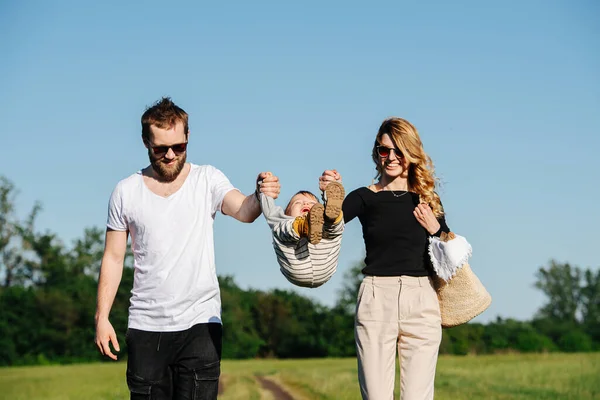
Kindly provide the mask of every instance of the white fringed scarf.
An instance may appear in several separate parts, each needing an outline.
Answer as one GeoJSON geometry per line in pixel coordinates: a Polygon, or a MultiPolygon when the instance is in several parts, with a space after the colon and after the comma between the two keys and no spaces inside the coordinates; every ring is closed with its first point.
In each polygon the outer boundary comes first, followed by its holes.
{"type": "Polygon", "coordinates": [[[429,237],[430,244],[428,248],[430,257],[435,271],[438,276],[447,282],[451,280],[462,266],[467,263],[469,258],[472,254],[472,248],[465,238],[459,235],[455,235],[455,238],[446,242],[437,237],[429,237]]]}

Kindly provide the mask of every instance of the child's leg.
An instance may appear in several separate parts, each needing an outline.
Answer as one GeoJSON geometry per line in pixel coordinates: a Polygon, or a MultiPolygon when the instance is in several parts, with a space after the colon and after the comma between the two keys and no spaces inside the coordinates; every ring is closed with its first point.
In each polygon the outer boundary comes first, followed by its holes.
{"type": "Polygon", "coordinates": [[[342,205],[345,195],[345,191],[343,185],[339,182],[330,182],[325,188],[323,197],[325,204],[325,218],[326,222],[337,224],[342,220],[342,205]]]}
{"type": "Polygon", "coordinates": [[[324,207],[319,203],[314,205],[306,216],[300,216],[295,218],[293,224],[293,228],[299,237],[304,237],[308,238],[311,244],[317,244],[321,240],[323,232],[324,216],[324,207]]]}
{"type": "Polygon", "coordinates": [[[287,245],[294,244],[298,242],[301,238],[298,233],[295,227],[296,222],[294,218],[290,217],[274,223],[272,227],[272,232],[273,236],[277,241],[287,245]]]}
{"type": "Polygon", "coordinates": [[[330,222],[325,222],[323,226],[323,236],[322,234],[323,239],[333,239],[339,236],[342,236],[345,226],[343,220],[343,213],[340,213],[340,217],[338,221],[330,222]]]}
{"type": "Polygon", "coordinates": [[[324,206],[319,203],[315,203],[312,207],[307,216],[308,222],[308,238],[310,243],[314,245],[320,242],[322,238],[323,231],[324,217],[324,206]]]}

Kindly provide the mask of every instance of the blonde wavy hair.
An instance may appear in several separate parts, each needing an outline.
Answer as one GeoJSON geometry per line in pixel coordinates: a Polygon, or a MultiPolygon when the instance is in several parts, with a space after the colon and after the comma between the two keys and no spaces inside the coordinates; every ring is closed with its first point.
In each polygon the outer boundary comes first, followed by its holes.
{"type": "Polygon", "coordinates": [[[376,165],[377,174],[375,179],[380,179],[382,175],[381,167],[376,147],[381,145],[381,138],[384,134],[388,134],[395,145],[402,153],[403,157],[409,161],[408,180],[408,189],[420,195],[420,201],[430,206],[435,216],[438,218],[444,214],[439,195],[435,191],[438,180],[435,176],[434,166],[432,160],[425,152],[420,137],[416,128],[408,121],[404,119],[396,117],[385,119],[379,129],[372,151],[372,158],[376,165]]]}

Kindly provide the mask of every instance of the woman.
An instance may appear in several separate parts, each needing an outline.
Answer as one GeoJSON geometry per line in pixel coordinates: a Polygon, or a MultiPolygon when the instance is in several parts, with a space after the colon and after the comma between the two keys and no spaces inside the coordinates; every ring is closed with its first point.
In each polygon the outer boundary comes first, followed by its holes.
{"type": "MultiPolygon", "coordinates": [[[[382,122],[371,153],[377,172],[377,183],[354,190],[346,197],[343,204],[344,219],[346,223],[357,217],[361,221],[366,250],[364,277],[358,295],[355,323],[355,337],[357,349],[360,388],[363,399],[393,399],[396,349],[399,355],[401,374],[400,390],[402,400],[433,399],[435,373],[441,334],[441,320],[438,299],[429,277],[432,273],[427,249],[429,236],[440,236],[442,232],[449,232],[440,199],[435,190],[433,163],[425,152],[417,130],[410,122],[400,118],[391,118],[382,122]]],[[[339,178],[334,171],[325,171],[321,178],[321,186],[339,178]]]]}

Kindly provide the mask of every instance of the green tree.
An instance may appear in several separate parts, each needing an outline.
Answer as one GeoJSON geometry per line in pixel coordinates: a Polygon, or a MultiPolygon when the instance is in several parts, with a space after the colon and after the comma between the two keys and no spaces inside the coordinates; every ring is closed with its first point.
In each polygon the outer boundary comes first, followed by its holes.
{"type": "Polygon", "coordinates": [[[354,357],[356,353],[354,334],[354,315],[353,308],[350,312],[344,307],[338,305],[332,308],[327,314],[327,320],[323,327],[322,334],[327,342],[327,356],[334,357],[354,357]]]}
{"type": "Polygon", "coordinates": [[[344,310],[353,315],[355,310],[359,288],[363,278],[362,269],[365,267],[364,262],[361,261],[353,265],[344,273],[342,287],[338,292],[338,300],[336,303],[336,307],[344,310]]]}
{"type": "Polygon", "coordinates": [[[84,230],[83,238],[76,239],[72,250],[70,254],[71,259],[70,263],[72,267],[71,273],[79,275],[84,275],[96,277],[98,276],[104,249],[104,235],[105,231],[97,227],[91,227],[84,230]]]}
{"type": "Polygon", "coordinates": [[[584,279],[585,283],[582,287],[581,292],[581,299],[582,307],[581,311],[582,315],[582,321],[583,327],[590,337],[600,345],[600,270],[598,270],[594,273],[591,269],[587,269],[584,274],[584,279]]]}
{"type": "Polygon", "coordinates": [[[559,340],[558,344],[561,350],[565,352],[588,352],[593,350],[593,343],[590,337],[585,333],[579,330],[571,330],[563,335],[559,340]]]}
{"type": "Polygon", "coordinates": [[[27,238],[32,231],[35,219],[41,208],[40,203],[36,203],[25,220],[20,220],[16,214],[15,205],[16,197],[17,193],[14,184],[4,176],[0,176],[0,281],[2,287],[8,287],[12,285],[21,285],[26,284],[31,275],[27,270],[27,238]]]}
{"type": "Polygon", "coordinates": [[[540,268],[536,274],[537,280],[535,286],[547,296],[548,301],[538,312],[533,322],[533,326],[541,333],[548,336],[562,351],[588,351],[596,346],[600,346],[600,271],[584,270],[578,267],[573,267],[567,263],[562,264],[552,260],[547,268],[540,268]]]}
{"type": "Polygon", "coordinates": [[[219,281],[221,293],[223,330],[223,343],[222,356],[229,359],[252,358],[257,357],[261,348],[265,345],[264,340],[260,337],[253,320],[252,308],[256,301],[256,295],[252,292],[242,290],[234,281],[233,276],[220,276],[219,281]]]}
{"type": "Polygon", "coordinates": [[[535,287],[542,291],[547,297],[548,301],[538,312],[538,317],[574,323],[577,323],[577,314],[580,307],[581,291],[581,270],[566,263],[562,264],[552,260],[548,268],[540,268],[536,274],[537,282],[536,280],[535,287]]]}
{"type": "Polygon", "coordinates": [[[485,326],[482,338],[487,352],[494,353],[507,351],[532,352],[543,352],[556,350],[556,346],[550,338],[539,331],[535,326],[528,322],[519,321],[512,319],[506,319],[499,318],[494,322],[490,323],[485,326]]]}
{"type": "Polygon", "coordinates": [[[553,349],[559,349],[558,344],[563,336],[574,330],[579,330],[578,324],[568,321],[555,320],[550,318],[537,318],[530,322],[532,327],[541,334],[549,338],[554,345],[553,349]]]}
{"type": "Polygon", "coordinates": [[[474,354],[481,354],[486,352],[486,345],[483,339],[485,332],[485,326],[477,323],[469,323],[450,328],[444,329],[442,333],[442,342],[440,346],[440,353],[445,354],[455,354],[459,355],[474,354]]]}

